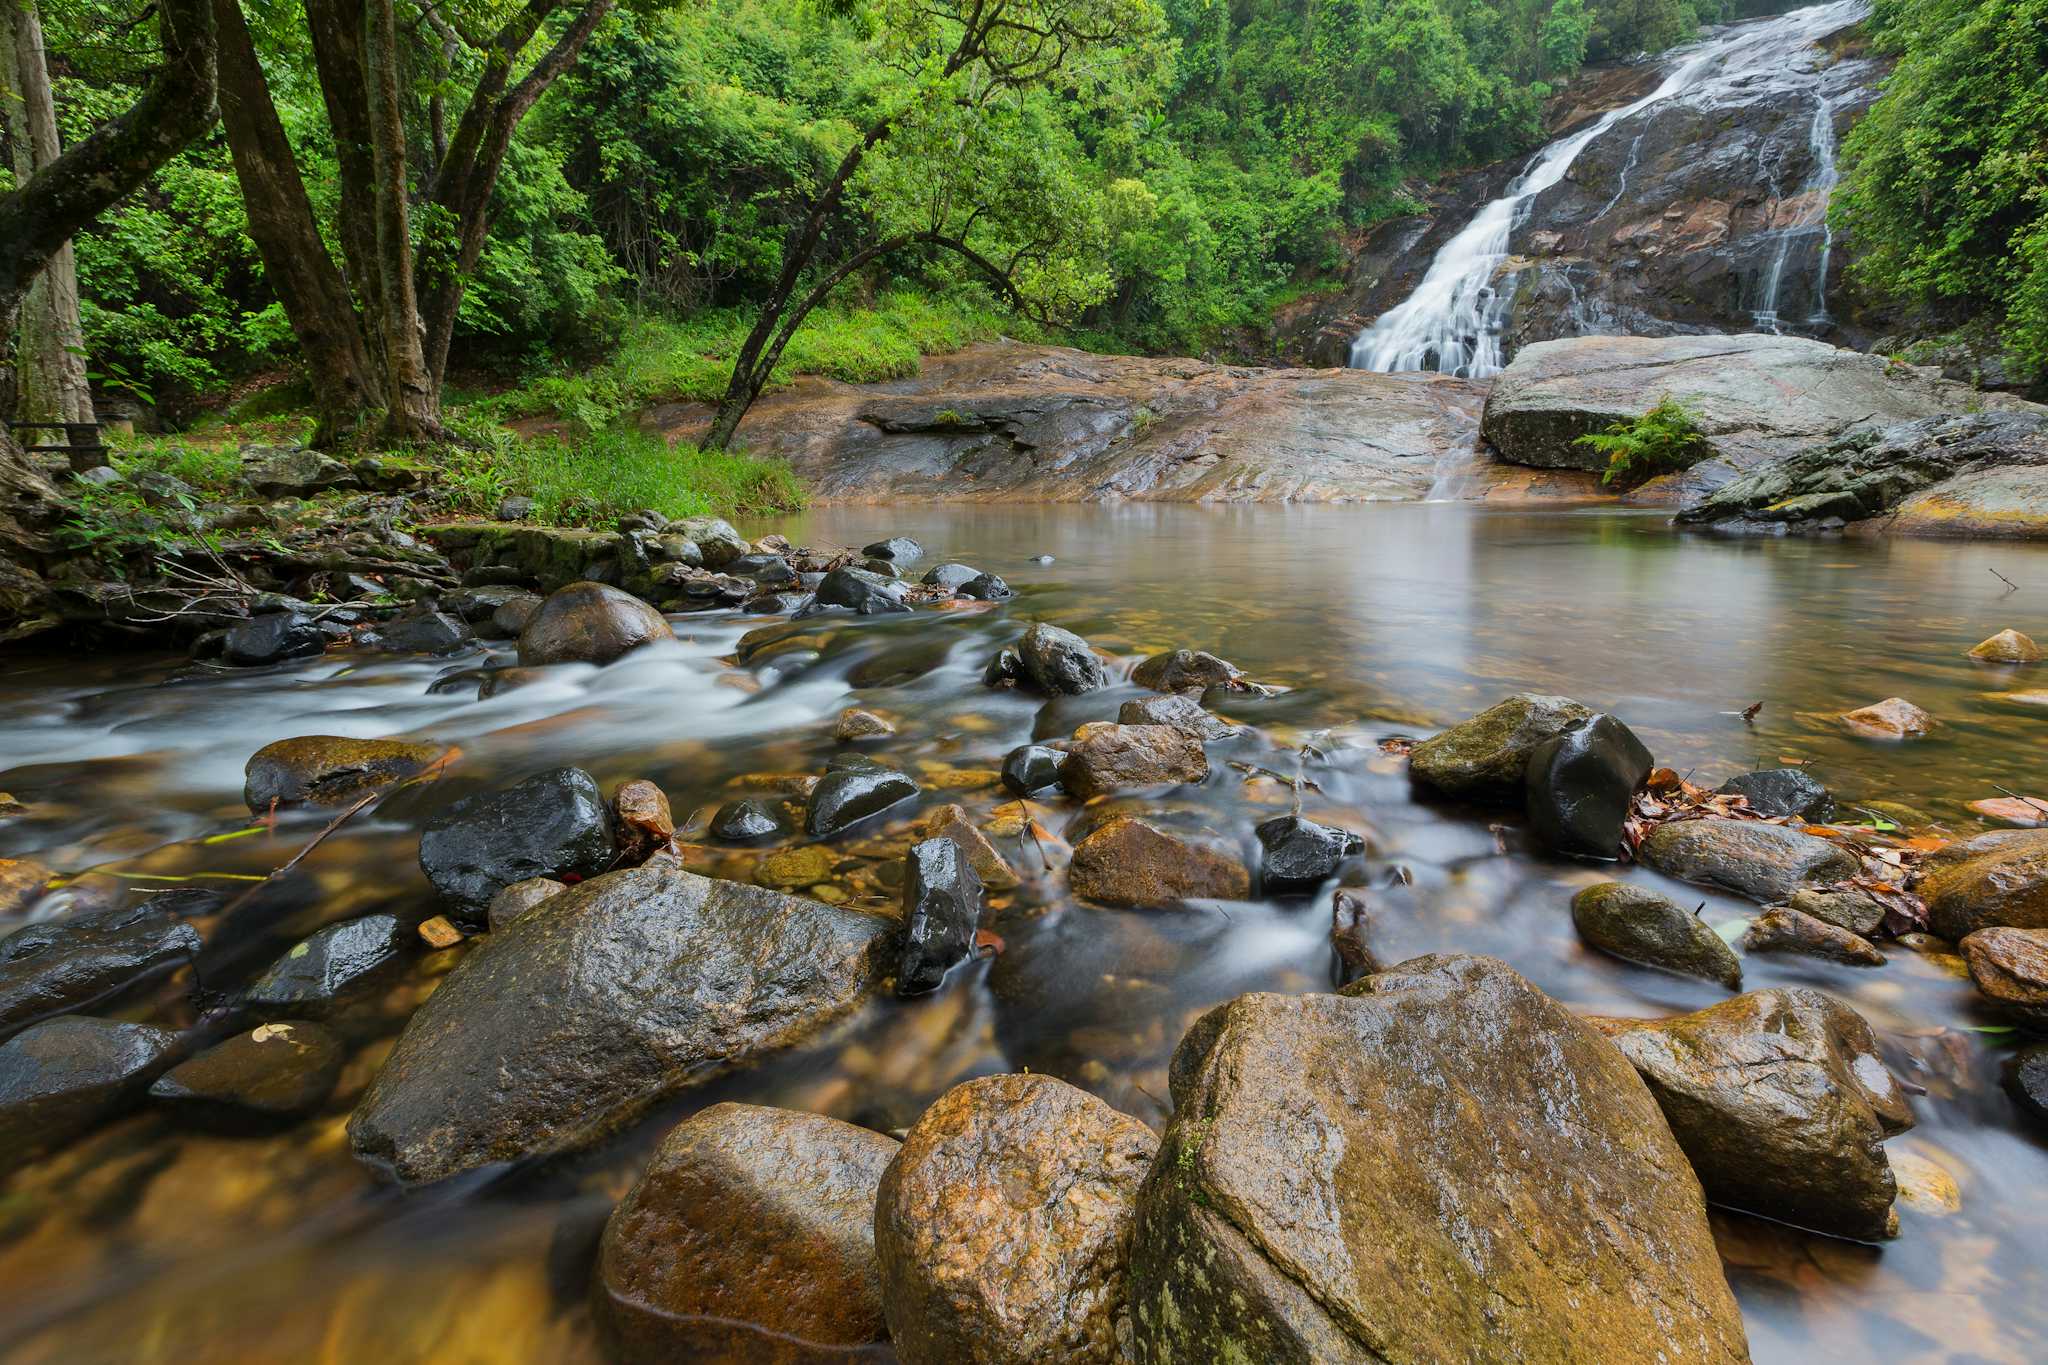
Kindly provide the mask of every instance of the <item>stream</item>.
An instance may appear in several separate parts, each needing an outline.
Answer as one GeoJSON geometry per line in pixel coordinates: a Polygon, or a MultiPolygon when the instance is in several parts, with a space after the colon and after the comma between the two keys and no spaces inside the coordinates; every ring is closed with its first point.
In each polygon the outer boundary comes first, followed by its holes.
{"type": "MultiPolygon", "coordinates": [[[[1225,713],[1259,732],[1212,745],[1209,781],[1139,805],[1162,825],[1213,831],[1255,859],[1254,823],[1290,807],[1289,774],[1307,777],[1302,812],[1367,834],[1373,950],[1387,963],[1436,950],[1495,954],[1577,1011],[1645,1015],[1697,1009],[1723,997],[1711,984],[1625,965],[1580,945],[1566,902],[1613,869],[1539,854],[1511,816],[1418,801],[1384,737],[1427,734],[1520,690],[1564,693],[1627,720],[1663,763],[1709,786],[1750,768],[1805,763],[1848,804],[1904,803],[1958,835],[1986,827],[1965,805],[2002,787],[2040,794],[2048,672],[1981,667],[1963,651],[2003,627],[2047,634],[2048,547],[1868,540],[1729,541],[1675,534],[1660,516],[1607,510],[1529,513],[1454,505],[837,507],[742,530],[820,546],[912,535],[934,563],[957,558],[1003,575],[1020,594],[999,608],[803,621],[740,667],[728,662],[744,633],[774,623],[723,612],[672,618],[679,640],[484,700],[429,685],[481,659],[333,654],[270,670],[222,671],[167,657],[13,657],[0,666],[0,786],[29,808],[0,827],[0,857],[33,856],[76,878],[56,902],[195,883],[242,892],[311,839],[320,821],[254,827],[241,800],[242,764],[263,743],[305,733],[426,736],[461,747],[448,778],[377,805],[227,916],[201,922],[200,984],[230,993],[317,926],[380,910],[423,919],[433,904],[415,859],[419,822],[465,789],[573,763],[606,786],[646,776],[667,790],[696,869],[744,880],[761,852],[715,847],[702,830],[712,808],[774,775],[820,771],[839,711],[854,703],[892,719],[900,733],[874,751],[921,777],[920,810],[957,800],[979,821],[1006,803],[989,772],[1015,744],[1114,714],[1130,685],[1057,704],[981,687],[981,667],[1031,619],[1051,620],[1124,657],[1180,646],[1215,651],[1284,692],[1225,713]],[[1887,745],[1851,736],[1837,714],[1896,694],[1938,718],[1932,737],[1887,745]]],[[[1023,1067],[1071,1079],[1146,1122],[1162,1121],[1166,1061],[1190,1018],[1241,991],[1329,988],[1329,898],[1109,912],[1071,902],[1056,869],[1076,807],[1051,801],[1038,813],[1050,836],[998,840],[1026,884],[992,903],[1001,950],[918,1001],[878,1000],[823,1040],[687,1095],[590,1153],[404,1194],[379,1183],[349,1156],[346,1115],[411,1010],[463,951],[424,953],[386,994],[337,1023],[353,1049],[334,1099],[316,1116],[272,1136],[218,1136],[140,1110],[0,1184],[0,1361],[597,1361],[586,1290],[596,1231],[668,1126],[717,1099],[790,1106],[896,1130],[962,1078],[1023,1067]]],[[[1814,984],[1868,1016],[1895,1071],[1914,1088],[1918,1127],[1888,1145],[1901,1177],[1901,1236],[1875,1248],[1716,1211],[1715,1230],[1758,1362],[2048,1360],[2048,1143],[1998,1085],[2009,1041],[1952,958],[1890,944],[1880,970],[1788,956],[1749,955],[1745,988],[1814,984]]],[[[900,822],[842,835],[835,881],[851,901],[888,896],[904,842],[900,822]]],[[[1629,866],[1620,876],[1671,892],[1729,931],[1756,907],[1629,866]]],[[[189,1025],[182,988],[126,1004],[120,1017],[189,1025]]]]}

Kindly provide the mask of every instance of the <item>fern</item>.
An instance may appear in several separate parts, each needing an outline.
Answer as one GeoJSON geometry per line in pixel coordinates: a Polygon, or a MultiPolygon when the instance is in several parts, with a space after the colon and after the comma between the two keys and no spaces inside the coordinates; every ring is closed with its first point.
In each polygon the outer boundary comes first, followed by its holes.
{"type": "Polygon", "coordinates": [[[1620,482],[1631,488],[1661,474],[1687,468],[1712,453],[1694,408],[1667,394],[1639,418],[1612,423],[1606,431],[1577,437],[1575,444],[1587,446],[1608,456],[1608,464],[1602,475],[1603,486],[1620,482]]]}

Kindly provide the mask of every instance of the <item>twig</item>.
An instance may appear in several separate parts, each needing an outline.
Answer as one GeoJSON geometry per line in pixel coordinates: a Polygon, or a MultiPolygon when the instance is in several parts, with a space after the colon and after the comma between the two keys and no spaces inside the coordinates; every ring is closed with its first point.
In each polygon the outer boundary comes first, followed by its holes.
{"type": "Polygon", "coordinates": [[[2007,593],[2019,590],[2019,586],[1996,569],[1986,565],[1988,571],[2007,585],[2007,593]]]}
{"type": "Polygon", "coordinates": [[[1995,790],[2036,810],[2048,815],[2048,804],[2034,798],[2024,796],[1997,783],[1991,783],[1995,790]]]}

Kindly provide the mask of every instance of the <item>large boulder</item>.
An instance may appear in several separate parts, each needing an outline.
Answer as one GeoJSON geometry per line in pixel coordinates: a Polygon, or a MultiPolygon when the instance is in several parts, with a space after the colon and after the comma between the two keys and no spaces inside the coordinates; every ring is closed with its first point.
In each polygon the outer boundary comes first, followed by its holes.
{"type": "Polygon", "coordinates": [[[315,735],[276,740],[255,752],[245,766],[244,800],[251,811],[261,816],[276,806],[312,805],[329,806],[347,803],[367,792],[417,775],[446,752],[443,746],[428,742],[315,735]]]}
{"type": "Polygon", "coordinates": [[[1570,855],[1610,859],[1619,857],[1624,825],[1630,813],[1633,794],[1651,772],[1652,755],[1623,722],[1601,713],[1579,723],[1531,750],[1525,775],[1525,807],[1532,831],[1551,849],[1570,855]]]}
{"type": "Polygon", "coordinates": [[[1754,991],[1698,1012],[1667,1019],[1600,1021],[1648,1084],[1711,1201],[1822,1232],[1862,1240],[1876,1240],[1896,1234],[1896,1182],[1882,1143],[1913,1125],[1911,1110],[1879,1055],[1870,1027],[1859,1014],[1820,992],[1805,988],[1754,991]]]}
{"type": "Polygon", "coordinates": [[[1485,405],[1482,429],[1499,458],[1514,465],[1604,470],[1608,456],[1576,440],[1643,415],[1668,397],[1694,410],[1716,470],[1695,469],[1684,481],[1691,487],[1716,487],[1740,471],[1833,440],[1846,432],[1962,410],[1970,391],[1887,360],[1798,337],[1774,335],[1701,335],[1660,337],[1574,337],[1525,345],[1496,380],[1485,405]]]}
{"type": "Polygon", "coordinates": [[[1078,730],[1061,773],[1061,782],[1071,794],[1084,800],[1126,789],[1203,782],[1209,775],[1209,764],[1201,742],[1183,730],[1165,725],[1132,725],[1104,722],[1087,724],[1078,730]]]}
{"type": "MultiPolygon", "coordinates": [[[[61,919],[32,922],[0,938],[0,1039],[46,1016],[84,1007],[190,964],[201,948],[201,938],[180,912],[189,901],[183,893],[174,892],[151,897],[135,905],[86,909],[61,919]]],[[[207,898],[213,909],[219,902],[207,898]]]]}
{"type": "Polygon", "coordinates": [[[628,652],[655,641],[673,639],[673,632],[664,617],[650,605],[616,588],[593,582],[574,582],[555,590],[528,618],[519,636],[518,657],[522,667],[570,662],[609,664],[628,652]]]}
{"type": "Polygon", "coordinates": [[[1203,1016],[1183,1039],[1170,1068],[1174,1116],[1140,1196],[1130,1282],[1137,1359],[1150,1365],[1196,1360],[1373,1362],[1459,1360],[1738,1362],[1748,1359],[1741,1319],[1720,1267],[1698,1183],[1651,1098],[1618,1051],[1496,959],[1423,957],[1353,984],[1341,995],[1243,995],[1203,1016]]]}
{"type": "Polygon", "coordinates": [[[1959,939],[1985,927],[2048,928],[2048,830],[2012,830],[1987,833],[1948,846],[1926,860],[1914,888],[1928,906],[1931,930],[1945,937],[1959,939]]]}
{"type": "Polygon", "coordinates": [[[176,1061],[177,1034],[141,1024],[80,1016],[67,1016],[41,1022],[0,1045],[0,1172],[66,1142],[135,1103],[159,1073],[176,1061]]]}
{"type": "Polygon", "coordinates": [[[1982,993],[2003,1012],[2036,1030],[2048,1030],[2048,929],[2026,929],[1996,926],[1975,931],[1964,938],[1959,946],[1972,979],[1982,993]]]}
{"type": "Polygon", "coordinates": [[[1069,868],[1069,887],[1075,895],[1110,907],[1165,907],[1187,898],[1241,899],[1250,893],[1250,872],[1234,857],[1178,838],[1134,818],[1119,816],[1104,822],[1075,845],[1069,868]]]}
{"type": "Polygon", "coordinates": [[[1756,468],[1679,511],[1678,521],[1728,531],[1794,531],[1833,528],[1884,516],[1886,531],[1911,534],[2008,538],[2048,536],[2048,409],[2013,403],[2010,410],[1949,414],[1862,428],[1833,440],[1819,441],[1756,468]]]}
{"type": "Polygon", "coordinates": [[[886,968],[895,922],[744,885],[707,879],[661,860],[588,880],[556,896],[546,913],[529,915],[482,939],[416,1012],[349,1123],[350,1138],[359,1157],[404,1182],[432,1181],[492,1163],[552,1155],[595,1141],[658,1102],[728,1069],[805,1038],[862,1003],[886,968]]]}
{"type": "Polygon", "coordinates": [[[239,456],[243,478],[254,491],[266,498],[302,498],[333,489],[357,487],[358,480],[346,464],[322,453],[295,445],[272,447],[249,445],[241,448],[239,456]]]}
{"type": "Polygon", "coordinates": [[[1410,756],[1411,773],[1416,780],[1445,795],[1476,801],[1510,804],[1523,800],[1529,755],[1539,746],[1593,716],[1592,710],[1568,698],[1523,692],[1509,698],[1415,746],[1410,756]]]}
{"type": "Polygon", "coordinates": [[[1740,988],[1742,971],[1739,959],[1725,941],[1698,917],[1659,892],[1619,882],[1606,882],[1580,890],[1571,901],[1572,920],[1584,942],[1623,960],[1713,981],[1732,990],[1740,988]]]}
{"type": "Polygon", "coordinates": [[[1081,637],[1069,631],[1042,622],[1031,625],[1016,646],[1017,658],[1024,680],[1039,692],[1052,696],[1077,695],[1108,686],[1110,681],[1106,666],[1081,637]]]}
{"type": "Polygon", "coordinates": [[[1243,672],[1230,662],[1208,652],[1179,649],[1148,657],[1134,668],[1130,681],[1159,692],[1200,694],[1211,686],[1231,686],[1243,681],[1243,672]]]}
{"type": "Polygon", "coordinates": [[[822,607],[844,607],[864,616],[912,611],[908,597],[909,587],[900,579],[853,567],[842,567],[827,574],[815,591],[815,604],[822,607]]]}
{"type": "Polygon", "coordinates": [[[1856,855],[1839,844],[1780,825],[1756,821],[1711,817],[1671,821],[1657,827],[1641,842],[1636,855],[1645,864],[1674,878],[1721,887],[1763,903],[1781,901],[1808,885],[1844,880],[1858,875],[1862,867],[1856,855]]]}
{"type": "Polygon", "coordinates": [[[594,779],[580,769],[564,768],[541,773],[509,787],[460,798],[432,819],[420,837],[419,863],[428,880],[447,902],[470,920],[481,920],[496,892],[513,883],[536,877],[591,877],[608,869],[618,853],[613,815],[594,779]]]}
{"type": "Polygon", "coordinates": [[[1126,1263],[1137,1193],[1159,1142],[1146,1126],[1063,1081],[1040,1075],[995,1075],[967,1082],[943,1094],[912,1127],[882,1179],[873,1222],[891,1341],[905,1365],[1031,1365],[1052,1361],[1114,1365],[1123,1359],[1126,1263]]]}
{"type": "Polygon", "coordinates": [[[890,1137],[824,1116],[723,1102],[700,1111],[673,1128],[605,1225],[593,1278],[598,1316],[615,1357],[628,1365],[687,1360],[699,1362],[799,1361],[882,1340],[886,1335],[874,1234],[877,1187],[899,1144],[890,1137]]]}

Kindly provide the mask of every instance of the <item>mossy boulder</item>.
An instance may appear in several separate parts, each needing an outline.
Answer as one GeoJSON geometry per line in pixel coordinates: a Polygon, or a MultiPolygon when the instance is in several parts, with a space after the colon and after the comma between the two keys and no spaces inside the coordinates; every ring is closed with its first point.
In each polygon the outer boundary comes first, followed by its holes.
{"type": "Polygon", "coordinates": [[[1990,832],[1946,847],[1925,861],[1914,889],[1927,904],[1932,932],[1957,940],[1986,927],[2048,928],[2048,830],[2014,830],[1990,832]]]}
{"type": "Polygon", "coordinates": [[[1410,757],[1412,777],[1443,795],[1490,803],[1517,804],[1523,799],[1529,755],[1538,747],[1592,717],[1592,710],[1569,698],[1523,692],[1509,698],[1415,746],[1410,757]]]}
{"type": "Polygon", "coordinates": [[[330,806],[348,803],[366,792],[416,776],[446,752],[444,746],[429,742],[314,735],[278,740],[256,751],[245,767],[244,801],[252,812],[261,815],[273,808],[305,805],[330,806]]]}
{"type": "Polygon", "coordinates": [[[1607,882],[1578,891],[1571,903],[1573,922],[1583,940],[1593,947],[1627,961],[1716,982],[1732,990],[1741,988],[1741,962],[1725,941],[1702,920],[1666,896],[1649,889],[1618,882],[1607,882]]]}

